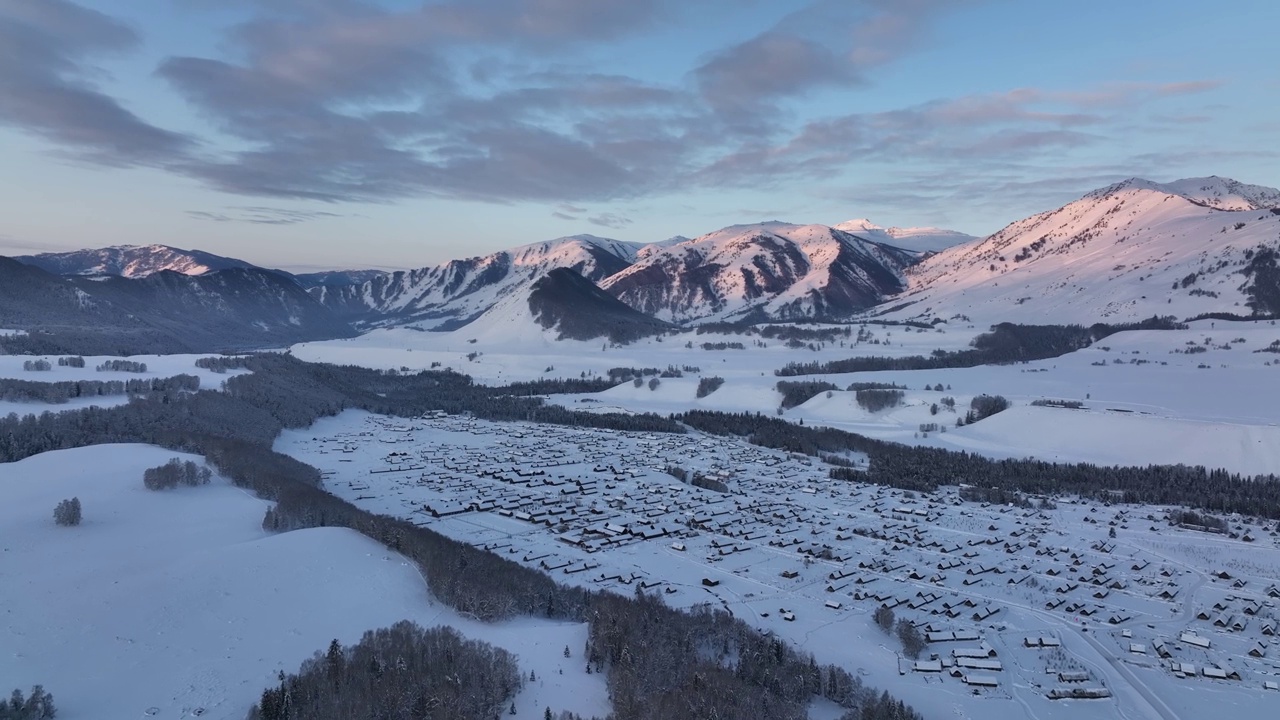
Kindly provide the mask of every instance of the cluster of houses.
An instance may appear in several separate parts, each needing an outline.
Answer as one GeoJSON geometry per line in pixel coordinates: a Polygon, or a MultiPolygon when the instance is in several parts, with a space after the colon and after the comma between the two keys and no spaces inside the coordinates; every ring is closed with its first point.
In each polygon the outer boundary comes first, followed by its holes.
{"type": "MultiPolygon", "coordinates": [[[[435,415],[411,421],[371,417],[365,430],[315,440],[346,462],[360,452],[377,460],[356,474],[329,469],[324,482],[332,489],[343,483],[357,501],[378,495],[419,524],[450,523],[480,512],[505,519],[506,537],[479,535],[485,548],[514,555],[531,566],[581,581],[677,592],[660,561],[645,565],[644,557],[628,553],[626,562],[610,561],[609,551],[640,544],[704,565],[701,587],[713,594],[727,572],[740,573],[753,563],[791,561],[754,581],[773,583],[783,591],[811,592],[828,609],[842,613],[853,603],[889,608],[917,620],[938,620],[977,627],[996,620],[1010,597],[1054,611],[1075,623],[1086,618],[1121,626],[1137,616],[1168,618],[1192,577],[1158,557],[1147,557],[1109,539],[1080,544],[1077,532],[1050,509],[962,501],[954,488],[923,496],[885,487],[832,481],[814,460],[718,438],[597,430],[533,424],[500,424],[456,416],[435,415]],[[673,467],[715,481],[726,493],[672,478],[673,467]],[[540,533],[552,542],[529,543],[540,533]]],[[[1280,587],[1238,586],[1240,595],[1196,614],[1219,631],[1274,636],[1277,628],[1263,597],[1280,598],[1280,587]]],[[[975,686],[994,686],[1003,666],[990,647],[979,644],[919,662],[917,672],[948,672],[975,686]]],[[[1126,529],[1137,520],[1126,511],[1083,505],[1072,513],[1100,526],[1126,529]]],[[[975,643],[979,633],[964,629],[927,631],[929,643],[975,643]]],[[[1055,689],[1062,698],[1092,697],[1101,690],[1077,683],[1055,689]]],[[[1027,637],[1027,648],[1058,648],[1055,636],[1027,637]]],[[[1268,658],[1268,642],[1260,639],[1247,653],[1258,660],[1268,658]]],[[[1222,663],[1196,662],[1197,676],[1226,669],[1222,663]]],[[[1176,662],[1168,642],[1150,645],[1168,663],[1176,662]]],[[[1214,575],[1222,585],[1247,582],[1221,572],[1214,575]]]]}

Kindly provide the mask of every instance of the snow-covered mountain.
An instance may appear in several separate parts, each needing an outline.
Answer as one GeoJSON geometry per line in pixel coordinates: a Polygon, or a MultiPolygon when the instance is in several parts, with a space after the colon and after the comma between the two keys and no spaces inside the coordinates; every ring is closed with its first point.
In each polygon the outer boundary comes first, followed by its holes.
{"type": "Polygon", "coordinates": [[[897,227],[883,228],[866,219],[855,219],[838,224],[833,227],[865,239],[914,251],[927,252],[938,252],[951,247],[977,240],[977,237],[957,231],[931,227],[917,227],[903,228],[897,227]]]}
{"type": "Polygon", "coordinates": [[[917,259],[917,254],[864,239],[828,226],[770,222],[735,226],[648,252],[630,267],[602,281],[601,287],[633,308],[667,321],[724,320],[764,316],[776,319],[841,318],[875,304],[904,288],[903,270],[917,259]]]}
{"type": "Polygon", "coordinates": [[[337,286],[359,284],[390,274],[384,270],[332,270],[306,273],[297,273],[292,275],[302,287],[309,288],[323,286],[337,286]]]}
{"type": "Polygon", "coordinates": [[[597,350],[599,339],[625,343],[671,330],[672,326],[632,309],[602,290],[588,279],[568,268],[554,268],[530,284],[509,292],[472,322],[453,331],[452,335],[484,347],[505,347],[517,352],[527,352],[535,348],[550,347],[565,341],[593,341],[590,347],[597,350]]]}
{"type": "Polygon", "coordinates": [[[150,352],[201,351],[272,346],[312,339],[352,336],[352,329],[315,301],[288,276],[257,268],[235,268],[193,276],[167,270],[139,278],[113,277],[59,277],[37,267],[0,257],[0,314],[7,328],[47,331],[47,344],[57,345],[63,336],[75,339],[82,352],[112,353],[121,348],[150,352]]]}
{"type": "Polygon", "coordinates": [[[256,267],[247,262],[198,250],[186,250],[165,245],[154,244],[143,246],[124,245],[102,248],[14,257],[20,262],[37,267],[55,275],[68,276],[117,276],[129,278],[145,277],[161,271],[171,271],[193,276],[227,269],[256,267]]]}
{"type": "Polygon", "coordinates": [[[595,283],[629,266],[635,260],[639,245],[588,235],[577,235],[528,245],[479,257],[451,261],[435,266],[386,274],[356,285],[315,287],[310,290],[312,296],[344,317],[367,326],[414,324],[425,329],[445,329],[466,323],[492,307],[502,298],[525,289],[554,268],[569,268],[595,283]]]}
{"type": "Polygon", "coordinates": [[[1249,315],[1253,280],[1244,271],[1257,264],[1260,245],[1275,249],[1280,239],[1280,191],[1211,176],[1162,184],[1134,178],[1090,193],[1064,207],[1015,222],[983,241],[957,246],[929,257],[908,272],[909,290],[884,304],[893,317],[944,318],[965,315],[977,322],[1002,321],[1053,323],[1139,320],[1154,315],[1173,315],[1183,318],[1215,311],[1249,315]]]}

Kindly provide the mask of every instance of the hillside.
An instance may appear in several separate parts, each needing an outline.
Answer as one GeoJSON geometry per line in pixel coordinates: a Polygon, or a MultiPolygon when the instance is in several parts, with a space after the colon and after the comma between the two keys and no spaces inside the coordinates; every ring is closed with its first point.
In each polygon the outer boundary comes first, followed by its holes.
{"type": "MultiPolygon", "coordinates": [[[[1197,178],[1162,184],[1134,178],[1093,192],[1063,207],[1018,221],[980,242],[957,246],[927,258],[908,272],[909,290],[885,302],[881,316],[924,319],[966,316],[979,323],[996,321],[1078,323],[1132,321],[1160,314],[1185,318],[1207,313],[1250,314],[1257,294],[1245,271],[1270,261],[1258,248],[1275,248],[1280,240],[1280,191],[1242,184],[1222,178],[1197,178]]],[[[1274,273],[1262,267],[1262,285],[1275,284],[1274,273]]]]}
{"type": "Polygon", "coordinates": [[[311,339],[349,337],[352,329],[316,302],[290,278],[262,269],[232,269],[192,276],[166,270],[140,278],[117,277],[58,277],[8,258],[0,258],[0,316],[6,329],[30,330],[30,335],[6,339],[5,345],[13,351],[60,352],[75,344],[76,352],[102,354],[199,351],[274,346],[311,339]]]}
{"type": "Polygon", "coordinates": [[[145,277],[163,271],[170,271],[188,275],[198,275],[227,269],[256,267],[247,262],[198,250],[186,250],[164,245],[153,244],[144,246],[125,245],[102,248],[14,257],[17,261],[40,268],[54,275],[69,276],[117,276],[129,278],[145,277]]]}
{"type": "Polygon", "coordinates": [[[632,266],[606,279],[600,287],[637,310],[673,322],[740,319],[765,316],[778,319],[838,319],[873,305],[904,288],[903,270],[917,259],[917,254],[862,239],[833,227],[769,222],[736,226],[651,251],[632,266]]]}
{"type": "Polygon", "coordinates": [[[488,310],[504,297],[528,288],[539,278],[555,268],[568,268],[593,281],[599,281],[627,267],[635,258],[638,246],[588,235],[578,235],[524,246],[483,256],[454,260],[435,266],[386,274],[356,285],[315,287],[310,290],[313,297],[342,317],[366,326],[382,326],[412,324],[427,329],[447,329],[463,325],[488,310]]]}
{"type": "Polygon", "coordinates": [[[527,303],[535,321],[544,328],[558,330],[560,339],[588,340],[604,337],[614,342],[624,343],[672,329],[671,325],[638,312],[602,290],[589,280],[566,267],[553,270],[533,284],[528,295],[527,303]]]}

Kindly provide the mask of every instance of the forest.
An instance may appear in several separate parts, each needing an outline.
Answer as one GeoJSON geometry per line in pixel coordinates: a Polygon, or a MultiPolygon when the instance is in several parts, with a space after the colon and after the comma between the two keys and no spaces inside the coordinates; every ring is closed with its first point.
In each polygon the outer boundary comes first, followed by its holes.
{"type": "Polygon", "coordinates": [[[1180,465],[1151,465],[1143,467],[1120,467],[1078,463],[1056,463],[1024,459],[994,460],[968,453],[937,448],[909,446],[875,439],[831,428],[798,425],[760,414],[689,411],[674,418],[695,429],[717,435],[737,436],[760,446],[819,457],[853,451],[867,454],[870,466],[864,471],[834,466],[828,474],[835,479],[864,482],[929,493],[942,486],[968,484],[1009,491],[1044,495],[1067,494],[1113,502],[1179,505],[1221,513],[1236,513],[1280,520],[1280,479],[1273,475],[1246,477],[1222,470],[1180,465]]]}
{"type": "Polygon", "coordinates": [[[980,365],[1013,363],[1054,358],[1083,348],[1114,333],[1131,330],[1182,329],[1186,327],[1170,318],[1153,317],[1137,323],[1080,325],[1025,325],[1001,323],[992,327],[990,331],[974,338],[969,349],[952,351],[938,349],[928,356],[883,357],[865,356],[825,362],[789,363],[774,372],[779,376],[794,376],[820,374],[883,371],[925,370],[975,367],[980,365]]]}
{"type": "MultiPolygon", "coordinates": [[[[13,461],[44,451],[108,442],[142,442],[199,455],[234,483],[276,503],[262,519],[265,529],[281,532],[306,527],[334,526],[354,529],[414,561],[428,579],[432,595],[445,604],[489,622],[523,615],[589,622],[595,668],[605,673],[618,720],[654,720],[692,716],[676,708],[734,708],[731,717],[753,720],[804,717],[812,692],[819,692],[863,720],[919,717],[903,703],[868,687],[842,669],[817,665],[813,657],[759,632],[723,611],[680,612],[653,598],[619,596],[560,585],[543,573],[397,518],[369,513],[324,491],[317,469],[270,449],[281,429],[303,427],[349,408],[410,417],[438,408],[497,419],[542,419],[541,400],[514,395],[508,388],[483,388],[457,373],[392,374],[357,368],[303,363],[285,355],[260,355],[246,361],[251,373],[228,378],[225,392],[158,392],[132,399],[127,405],[0,419],[0,461],[13,461]],[[707,657],[706,647],[718,648],[717,655],[707,657]]],[[[556,409],[546,415],[573,424],[656,431],[686,431],[675,419],[652,416],[599,416],[556,409]]]]}
{"type": "Polygon", "coordinates": [[[449,627],[426,629],[404,620],[389,628],[367,631],[357,644],[344,648],[335,638],[324,653],[319,652],[303,663],[298,672],[282,677],[278,686],[265,689],[259,702],[249,711],[248,720],[344,720],[367,717],[382,720],[488,720],[499,717],[522,682],[516,659],[508,652],[481,642],[467,640],[449,627]]]}
{"type": "Polygon", "coordinates": [[[0,401],[62,404],[76,398],[87,397],[130,395],[153,393],[170,393],[180,391],[197,391],[200,386],[200,379],[195,375],[182,374],[167,378],[116,380],[90,380],[43,382],[0,378],[0,401]]]}

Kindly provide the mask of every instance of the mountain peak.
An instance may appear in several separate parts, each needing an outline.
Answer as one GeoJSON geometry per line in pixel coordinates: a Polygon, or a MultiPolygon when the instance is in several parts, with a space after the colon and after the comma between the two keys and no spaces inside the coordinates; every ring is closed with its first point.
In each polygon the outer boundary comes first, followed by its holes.
{"type": "Polygon", "coordinates": [[[865,218],[856,218],[838,224],[833,226],[837,229],[849,232],[884,230],[884,228],[865,218]]]}
{"type": "Polygon", "coordinates": [[[882,227],[865,218],[857,218],[834,225],[834,228],[865,239],[917,252],[939,252],[950,247],[976,240],[976,237],[958,231],[932,227],[882,227]]]}
{"type": "Polygon", "coordinates": [[[244,261],[197,250],[187,250],[160,244],[144,245],[119,245],[102,248],[16,257],[16,260],[59,276],[117,276],[129,278],[141,278],[164,271],[170,271],[191,276],[235,268],[245,269],[256,267],[244,261]]]}
{"type": "Polygon", "coordinates": [[[759,313],[778,318],[842,318],[903,289],[902,272],[918,255],[861,238],[825,225],[798,225],[775,221],[728,226],[700,237],[646,253],[634,265],[602,281],[604,290],[642,312],[671,321],[736,319],[759,313]]]}
{"type": "Polygon", "coordinates": [[[1085,199],[1104,199],[1128,190],[1146,191],[1179,197],[1197,205],[1224,211],[1247,211],[1280,208],[1280,190],[1268,187],[1242,183],[1233,179],[1215,176],[1180,179],[1165,183],[1134,177],[1087,194],[1085,199]]]}

